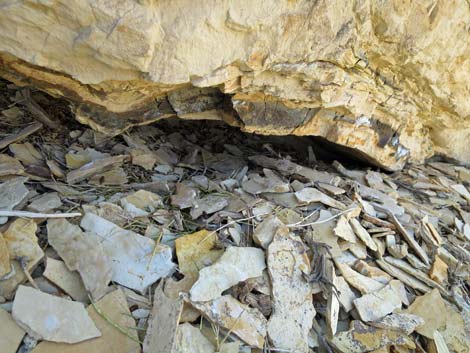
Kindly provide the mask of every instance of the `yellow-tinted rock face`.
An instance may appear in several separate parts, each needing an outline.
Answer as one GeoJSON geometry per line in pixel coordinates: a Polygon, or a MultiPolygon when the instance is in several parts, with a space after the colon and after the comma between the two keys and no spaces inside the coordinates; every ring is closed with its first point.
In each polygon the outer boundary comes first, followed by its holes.
{"type": "Polygon", "coordinates": [[[0,6],[0,75],[17,83],[32,84],[52,94],[64,96],[73,103],[77,119],[101,131],[115,133],[135,124],[143,124],[173,115],[193,119],[221,119],[248,131],[270,134],[315,135],[355,150],[375,163],[391,169],[399,169],[406,160],[418,161],[437,153],[470,163],[470,150],[467,146],[470,130],[470,6],[466,0],[430,1],[376,0],[351,1],[335,0],[262,0],[258,1],[190,0],[124,0],[116,1],[94,0],[8,0],[0,6]]]}

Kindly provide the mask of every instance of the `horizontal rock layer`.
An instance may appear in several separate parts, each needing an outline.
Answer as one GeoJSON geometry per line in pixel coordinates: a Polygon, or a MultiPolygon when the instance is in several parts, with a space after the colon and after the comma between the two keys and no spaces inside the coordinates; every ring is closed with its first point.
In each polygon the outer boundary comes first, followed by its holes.
{"type": "Polygon", "coordinates": [[[374,163],[390,169],[400,169],[406,161],[419,162],[436,153],[470,163],[470,151],[466,146],[470,133],[470,85],[470,8],[467,0],[425,1],[262,0],[258,1],[201,0],[196,3],[189,0],[156,1],[152,0],[80,0],[6,1],[0,6],[0,75],[19,84],[31,84],[53,95],[65,97],[71,101],[78,120],[104,132],[116,134],[132,125],[143,124],[171,116],[193,119],[220,119],[250,132],[283,135],[287,134],[320,136],[331,142],[353,149],[374,163]]]}

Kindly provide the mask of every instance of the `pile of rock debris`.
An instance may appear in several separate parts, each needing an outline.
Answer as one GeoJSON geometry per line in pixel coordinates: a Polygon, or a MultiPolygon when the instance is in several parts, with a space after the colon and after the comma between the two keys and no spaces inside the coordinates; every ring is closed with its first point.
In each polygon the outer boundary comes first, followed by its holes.
{"type": "MultiPolygon", "coordinates": [[[[0,345],[2,353],[130,353],[345,352],[470,352],[470,191],[470,169],[442,162],[411,166],[396,174],[317,161],[312,147],[280,145],[264,137],[245,134],[218,123],[170,121],[136,128],[118,137],[105,136],[81,126],[60,125],[55,130],[34,121],[37,110],[29,109],[13,86],[0,101],[0,345]]],[[[43,104],[43,115],[64,113],[43,104]]]]}

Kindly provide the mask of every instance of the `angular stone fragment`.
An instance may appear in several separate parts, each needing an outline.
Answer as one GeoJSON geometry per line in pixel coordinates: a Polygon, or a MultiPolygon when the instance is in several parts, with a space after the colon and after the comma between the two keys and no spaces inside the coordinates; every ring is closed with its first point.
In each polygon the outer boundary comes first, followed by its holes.
{"type": "Polygon", "coordinates": [[[144,190],[138,190],[138,191],[123,198],[120,201],[124,209],[126,209],[126,205],[130,204],[139,209],[147,211],[152,212],[164,205],[160,196],[154,193],[144,190]]]}
{"type": "Polygon", "coordinates": [[[399,233],[422,260],[423,260],[425,264],[429,265],[430,262],[427,254],[414,238],[413,234],[409,233],[398,220],[394,215],[391,215],[391,219],[392,221],[395,225],[399,233]]]}
{"type": "Polygon", "coordinates": [[[336,279],[336,287],[338,294],[338,299],[343,308],[346,312],[348,312],[353,309],[353,302],[356,298],[356,296],[349,286],[348,284],[342,276],[337,276],[336,279]]]}
{"type": "Polygon", "coordinates": [[[397,309],[401,308],[402,301],[400,296],[392,282],[396,282],[397,284],[401,284],[401,282],[394,280],[389,284],[377,291],[364,295],[360,298],[354,300],[355,307],[358,312],[361,319],[366,322],[378,320],[397,309]]]}
{"type": "Polygon", "coordinates": [[[450,187],[455,191],[461,196],[468,202],[470,202],[470,193],[464,185],[460,184],[455,184],[450,187]]]}
{"type": "Polygon", "coordinates": [[[35,338],[55,342],[76,343],[100,336],[102,335],[89,316],[82,304],[50,295],[29,287],[20,286],[17,291],[13,305],[12,314],[16,322],[29,334],[35,338]]]}
{"type": "Polygon", "coordinates": [[[183,298],[172,299],[167,297],[162,289],[164,285],[162,281],[155,291],[153,305],[144,342],[143,343],[143,353],[155,353],[174,352],[178,341],[177,336],[178,326],[183,308],[183,298]]]}
{"type": "Polygon", "coordinates": [[[377,246],[370,235],[367,231],[360,223],[356,218],[352,218],[349,222],[354,231],[356,235],[367,247],[373,251],[377,251],[377,246]]]}
{"type": "Polygon", "coordinates": [[[114,166],[122,163],[127,157],[125,156],[112,156],[114,157],[109,157],[90,162],[77,169],[73,170],[67,174],[66,179],[68,184],[73,184],[79,182],[113,167],[114,166]]]}
{"type": "Polygon", "coordinates": [[[185,323],[178,326],[177,330],[176,341],[175,349],[171,351],[157,351],[163,353],[214,353],[215,349],[214,345],[205,337],[199,329],[195,327],[188,323],[185,323]]]}
{"type": "Polygon", "coordinates": [[[428,286],[411,275],[410,275],[399,268],[394,266],[383,260],[376,259],[377,265],[393,277],[401,281],[412,288],[416,289],[423,293],[429,292],[432,288],[428,286]]]}
{"type": "Polygon", "coordinates": [[[249,176],[248,180],[242,182],[242,189],[251,194],[255,195],[263,193],[282,193],[290,191],[290,187],[289,183],[284,181],[277,175],[269,169],[265,168],[263,170],[265,177],[263,177],[257,174],[253,174],[249,176]]]}
{"type": "Polygon", "coordinates": [[[71,345],[69,344],[42,341],[31,353],[141,353],[141,348],[138,339],[136,331],[132,329],[136,324],[129,310],[125,295],[120,288],[108,294],[92,305],[88,306],[87,311],[89,315],[101,333],[100,337],[71,345]],[[127,334],[120,332],[116,327],[122,328],[126,330],[127,334]]]}
{"type": "Polygon", "coordinates": [[[8,312],[1,308],[0,309],[0,345],[2,353],[16,353],[20,344],[23,339],[25,332],[22,328],[19,327],[8,312]]]}
{"type": "Polygon", "coordinates": [[[467,332],[464,320],[461,314],[442,298],[437,289],[433,289],[431,292],[416,298],[412,305],[405,312],[417,315],[424,319],[424,324],[417,328],[416,332],[430,339],[434,339],[434,332],[439,331],[451,351],[461,353],[465,353],[470,351],[470,337],[467,332]]]}
{"type": "MultiPolygon", "coordinates": [[[[0,185],[0,210],[11,211],[27,197],[29,190],[25,187],[24,183],[27,179],[23,177],[19,177],[17,178],[11,179],[1,184],[0,185]]],[[[6,223],[8,219],[7,217],[0,217],[0,225],[6,223]]]]}
{"type": "Polygon", "coordinates": [[[25,273],[22,268],[20,264],[17,260],[13,260],[15,261],[11,261],[11,272],[6,275],[5,277],[0,280],[0,296],[8,299],[12,299],[19,284],[24,283],[27,279],[25,273]]]}
{"type": "Polygon", "coordinates": [[[67,267],[62,261],[51,258],[46,258],[46,269],[42,275],[61,289],[67,294],[75,300],[84,303],[88,303],[88,295],[84,285],[80,276],[77,271],[70,271],[67,267]]]}
{"type": "Polygon", "coordinates": [[[10,260],[10,256],[6,241],[5,240],[2,234],[0,232],[0,278],[4,276],[10,272],[11,270],[10,260]]]}
{"type": "Polygon", "coordinates": [[[215,299],[220,296],[223,291],[242,281],[247,279],[261,276],[266,266],[264,253],[261,249],[250,247],[228,247],[223,255],[218,259],[216,263],[210,266],[206,267],[199,271],[199,278],[191,289],[190,294],[192,301],[207,301],[215,299]]]}
{"type": "Polygon", "coordinates": [[[28,143],[20,143],[22,144],[17,143],[11,144],[9,147],[10,151],[13,153],[14,157],[26,165],[31,164],[36,164],[40,163],[43,158],[41,154],[31,143],[27,142],[28,143]]]}
{"type": "Polygon", "coordinates": [[[367,325],[357,320],[351,322],[350,331],[340,332],[330,341],[337,350],[342,353],[363,353],[375,351],[380,352],[388,352],[390,346],[404,346],[410,349],[414,349],[415,345],[412,339],[408,337],[408,335],[399,331],[377,328],[367,325]],[[387,348],[387,349],[380,351],[381,348],[387,348]]]}
{"type": "Polygon", "coordinates": [[[356,236],[353,229],[352,228],[348,222],[347,218],[343,215],[344,216],[340,216],[334,229],[334,234],[342,239],[352,243],[356,243],[356,236]]]}
{"type": "Polygon", "coordinates": [[[24,172],[24,168],[20,162],[16,159],[5,154],[0,154],[0,176],[18,175],[22,175],[24,172]]]}
{"type": "Polygon", "coordinates": [[[209,215],[216,212],[221,210],[229,204],[226,196],[219,195],[213,194],[208,195],[195,201],[193,206],[190,212],[191,218],[196,219],[202,215],[205,214],[209,215]]]}
{"type": "Polygon", "coordinates": [[[132,164],[140,166],[145,169],[150,171],[151,170],[152,170],[154,166],[157,161],[157,158],[153,152],[143,149],[137,148],[135,148],[130,151],[131,159],[132,164]]]}
{"type": "Polygon", "coordinates": [[[299,202],[303,204],[308,204],[316,202],[320,202],[327,206],[340,209],[345,209],[347,206],[323,193],[317,189],[308,187],[296,192],[295,195],[299,202]]]}
{"type": "Polygon", "coordinates": [[[386,316],[379,320],[368,323],[375,327],[386,329],[399,330],[409,335],[416,330],[416,329],[424,324],[424,319],[418,316],[413,314],[403,313],[393,313],[386,316]]]}
{"type": "Polygon", "coordinates": [[[312,290],[310,285],[303,276],[310,273],[310,265],[305,246],[300,238],[295,237],[291,234],[284,231],[278,231],[268,248],[268,270],[272,284],[272,298],[273,312],[268,323],[267,330],[270,340],[275,348],[300,352],[308,352],[308,334],[312,326],[314,317],[316,313],[312,300],[312,290]]]}
{"type": "Polygon", "coordinates": [[[11,258],[24,262],[28,271],[31,271],[41,261],[44,256],[44,253],[38,242],[36,235],[37,227],[36,223],[30,219],[17,218],[9,225],[8,229],[4,232],[3,236],[7,245],[9,252],[11,258]]]}
{"type": "Polygon", "coordinates": [[[176,253],[178,260],[179,271],[186,276],[191,277],[194,283],[197,279],[200,269],[213,264],[222,254],[224,250],[216,248],[217,238],[217,232],[202,230],[197,232],[183,236],[175,240],[176,253]]]}
{"type": "Polygon", "coordinates": [[[79,273],[85,287],[96,301],[106,293],[108,286],[113,274],[112,269],[111,259],[107,256],[101,243],[95,240],[95,238],[83,233],[79,227],[70,223],[64,219],[50,219],[47,224],[48,241],[64,261],[68,269],[79,273]]]}
{"type": "Polygon", "coordinates": [[[318,218],[312,226],[312,230],[310,236],[314,242],[323,243],[328,245],[330,249],[329,253],[331,253],[334,258],[341,255],[342,251],[338,244],[338,237],[334,233],[334,229],[336,221],[332,213],[326,210],[321,210],[318,218]]]}
{"type": "Polygon", "coordinates": [[[337,291],[337,279],[334,266],[331,260],[326,261],[326,273],[325,275],[329,283],[331,283],[330,288],[328,295],[327,302],[327,306],[326,319],[328,327],[329,333],[333,337],[336,333],[338,323],[340,304],[337,291]]]}
{"type": "Polygon", "coordinates": [[[123,229],[108,221],[98,216],[87,212],[81,221],[81,227],[87,231],[97,235],[94,239],[95,243],[101,243],[105,253],[111,262],[112,273],[112,280],[122,285],[136,290],[142,293],[150,285],[154,283],[159,279],[170,275],[174,270],[175,266],[172,260],[172,249],[165,245],[156,244],[154,240],[140,235],[134,232],[123,229]]]}
{"type": "Polygon", "coordinates": [[[429,277],[440,284],[446,284],[448,281],[448,267],[446,263],[438,256],[435,256],[435,258],[430,271],[429,273],[429,277]]]}
{"type": "Polygon", "coordinates": [[[381,283],[359,273],[353,270],[346,264],[336,263],[336,266],[340,271],[345,280],[353,287],[360,291],[363,295],[364,294],[375,292],[383,288],[384,284],[381,283]]]}
{"type": "Polygon", "coordinates": [[[255,243],[259,245],[265,249],[267,249],[279,227],[284,227],[284,223],[277,217],[273,215],[270,215],[263,220],[260,224],[258,224],[253,233],[253,239],[255,243]]]}
{"type": "Polygon", "coordinates": [[[197,197],[198,193],[196,189],[184,183],[176,183],[176,194],[171,196],[171,204],[182,209],[188,208],[193,206],[197,197]]]}
{"type": "Polygon", "coordinates": [[[234,334],[247,344],[260,348],[264,345],[266,333],[266,320],[259,310],[251,308],[247,305],[241,303],[228,294],[212,301],[203,303],[197,302],[192,302],[193,306],[203,313],[209,320],[234,334]]]}
{"type": "Polygon", "coordinates": [[[28,205],[28,209],[34,212],[45,213],[53,210],[60,207],[62,204],[57,192],[51,193],[46,193],[37,198],[32,202],[28,205]]]}

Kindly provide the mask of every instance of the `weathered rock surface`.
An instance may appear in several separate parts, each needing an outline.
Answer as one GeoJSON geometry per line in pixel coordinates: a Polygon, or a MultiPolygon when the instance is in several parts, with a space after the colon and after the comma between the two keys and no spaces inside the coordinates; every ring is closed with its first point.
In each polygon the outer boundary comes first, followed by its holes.
{"type": "Polygon", "coordinates": [[[437,152],[470,163],[470,153],[466,145],[470,132],[468,121],[470,114],[469,88],[470,50],[469,31],[470,9],[466,0],[451,0],[444,5],[438,2],[366,1],[361,2],[289,0],[244,1],[240,2],[204,0],[196,6],[189,0],[167,2],[122,0],[118,3],[105,1],[42,1],[39,6],[35,0],[17,2],[7,1],[0,14],[0,75],[17,83],[32,84],[54,95],[63,95],[74,103],[77,119],[100,130],[115,133],[133,124],[142,124],[170,116],[197,119],[222,119],[247,131],[269,134],[315,135],[355,150],[375,163],[394,169],[401,167],[407,158],[417,162],[437,152]]]}

